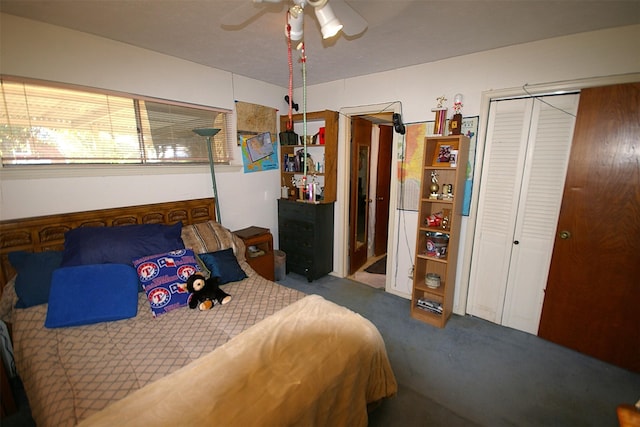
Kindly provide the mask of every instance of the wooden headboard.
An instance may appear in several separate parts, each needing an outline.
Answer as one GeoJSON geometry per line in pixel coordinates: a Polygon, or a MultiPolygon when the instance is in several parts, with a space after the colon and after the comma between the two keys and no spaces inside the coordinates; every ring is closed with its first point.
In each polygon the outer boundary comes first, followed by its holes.
{"type": "Polygon", "coordinates": [[[160,223],[165,224],[174,224],[180,221],[185,225],[189,225],[215,219],[215,207],[214,198],[205,198],[189,200],[123,207],[52,215],[12,220],[0,221],[0,296],[5,284],[16,274],[8,260],[8,253],[20,250],[35,252],[41,252],[47,250],[62,250],[64,246],[64,233],[74,228],[86,226],[118,226],[122,225],[160,223]]]}

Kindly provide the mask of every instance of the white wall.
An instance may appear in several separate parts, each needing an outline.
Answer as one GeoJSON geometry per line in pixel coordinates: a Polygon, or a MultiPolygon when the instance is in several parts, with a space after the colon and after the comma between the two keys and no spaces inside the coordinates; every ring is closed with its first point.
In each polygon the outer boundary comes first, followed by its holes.
{"type": "MultiPolygon", "coordinates": [[[[394,101],[401,102],[404,123],[431,121],[435,118],[430,109],[436,106],[436,97],[444,95],[449,99],[445,104],[451,108],[453,96],[458,92],[464,95],[463,115],[468,116],[480,115],[482,95],[488,91],[532,85],[640,72],[640,25],[592,32],[503,48],[430,63],[313,86],[307,89],[308,110],[323,109],[344,110],[351,107],[375,104],[388,105],[394,101]]],[[[399,251],[393,258],[397,263],[391,271],[395,274],[386,290],[409,298],[412,283],[407,274],[413,264],[417,212],[396,212],[394,220],[396,240],[390,246],[399,251]]],[[[462,227],[462,240],[460,246],[463,252],[471,228],[464,217],[462,227]]],[[[346,256],[341,245],[336,245],[334,264],[346,256]]],[[[342,218],[347,205],[343,203],[336,203],[336,218],[342,218]]],[[[336,240],[341,241],[346,238],[339,224],[336,230],[336,240]]],[[[339,159],[339,173],[347,170],[344,156],[339,159]]],[[[455,310],[466,296],[456,293],[455,310]]],[[[460,265],[470,262],[468,256],[459,255],[460,265]]],[[[338,182],[347,183],[349,178],[344,174],[338,177],[338,182]]],[[[307,51],[307,62],[313,62],[313,51],[307,51]]],[[[345,135],[339,142],[343,147],[347,142],[345,135]]],[[[481,144],[484,136],[480,133],[477,143],[481,144]]]]}
{"type": "MultiPolygon", "coordinates": [[[[307,111],[330,109],[339,111],[359,106],[400,102],[405,123],[433,120],[432,109],[438,96],[445,95],[449,106],[455,92],[464,94],[464,116],[480,115],[482,94],[487,91],[535,84],[636,72],[640,71],[640,25],[580,34],[505,48],[308,87],[307,111]]],[[[82,33],[7,15],[0,14],[0,73],[79,84],[232,109],[235,99],[284,109],[283,96],[285,89],[218,70],[82,33]]],[[[208,168],[201,168],[184,174],[145,174],[130,170],[125,177],[106,172],[100,177],[64,176],[60,178],[34,177],[29,179],[0,170],[0,219],[4,219],[115,206],[212,196],[208,168]]],[[[240,168],[228,168],[217,173],[223,223],[232,230],[254,224],[277,230],[277,214],[276,199],[279,194],[279,175],[277,171],[244,174],[240,168]]],[[[392,224],[399,224],[392,247],[397,247],[398,276],[392,278],[392,292],[406,296],[411,292],[407,272],[413,262],[417,212],[402,212],[400,220],[396,216],[392,224]]],[[[345,256],[342,247],[345,203],[337,202],[334,264],[345,256]]],[[[339,182],[347,183],[344,164],[339,167],[339,182]]],[[[343,134],[339,142],[343,151],[346,140],[343,134]]],[[[308,51],[308,61],[313,62],[313,51],[308,51]]],[[[293,99],[303,99],[299,89],[293,99]]]]}
{"type": "MultiPolygon", "coordinates": [[[[90,86],[167,99],[224,108],[234,110],[234,101],[238,100],[283,109],[285,89],[276,86],[106,39],[1,13],[0,18],[0,73],[4,74],[90,86]]],[[[0,171],[0,219],[6,219],[101,208],[213,196],[209,167],[186,168],[186,173],[176,174],[169,168],[154,168],[153,173],[133,167],[123,167],[123,176],[114,176],[111,168],[98,174],[87,174],[85,167],[62,173],[55,169],[30,175],[5,168],[0,171]]],[[[277,230],[277,214],[276,199],[279,195],[279,174],[277,170],[245,174],[240,166],[242,161],[239,150],[235,154],[237,166],[233,167],[218,167],[216,175],[223,224],[232,230],[251,225],[258,225],[277,230]]]]}

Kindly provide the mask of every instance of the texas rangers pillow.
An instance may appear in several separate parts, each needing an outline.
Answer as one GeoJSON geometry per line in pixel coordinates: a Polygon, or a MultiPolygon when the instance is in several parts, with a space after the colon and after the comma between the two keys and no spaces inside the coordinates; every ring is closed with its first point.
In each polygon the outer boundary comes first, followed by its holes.
{"type": "Polygon", "coordinates": [[[148,256],[133,260],[133,264],[136,269],[139,281],[147,296],[154,318],[175,309],[187,306],[189,295],[185,285],[189,276],[200,270],[194,252],[190,249],[179,249],[170,252],[148,256]]]}

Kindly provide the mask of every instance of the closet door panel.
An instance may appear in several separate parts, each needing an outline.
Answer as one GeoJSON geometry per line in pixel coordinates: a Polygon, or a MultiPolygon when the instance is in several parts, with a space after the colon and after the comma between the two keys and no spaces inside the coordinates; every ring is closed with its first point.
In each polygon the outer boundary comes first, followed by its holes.
{"type": "Polygon", "coordinates": [[[511,259],[511,250],[518,204],[526,146],[525,142],[528,136],[530,114],[525,114],[529,109],[530,99],[517,99],[519,100],[496,101],[491,105],[484,162],[482,172],[479,196],[479,204],[473,255],[470,276],[470,287],[468,301],[468,313],[496,323],[501,323],[503,310],[504,298],[511,259]]]}
{"type": "Polygon", "coordinates": [[[546,97],[536,100],[533,105],[531,130],[529,135],[526,160],[523,174],[522,189],[517,213],[514,238],[519,244],[514,244],[506,289],[503,319],[503,325],[525,331],[533,334],[537,334],[553,247],[569,157],[579,95],[564,95],[546,97]]]}

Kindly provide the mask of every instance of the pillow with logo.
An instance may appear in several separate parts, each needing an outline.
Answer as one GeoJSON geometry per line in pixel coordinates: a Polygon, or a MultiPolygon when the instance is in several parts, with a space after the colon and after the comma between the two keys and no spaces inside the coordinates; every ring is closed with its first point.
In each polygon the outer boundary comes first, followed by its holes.
{"type": "Polygon", "coordinates": [[[170,252],[148,256],[133,260],[133,264],[137,272],[139,281],[147,296],[154,318],[175,309],[187,306],[189,295],[185,285],[189,276],[200,270],[194,252],[189,249],[179,249],[170,252]]]}

